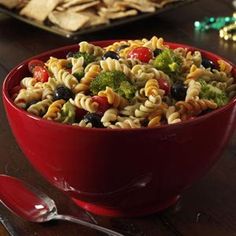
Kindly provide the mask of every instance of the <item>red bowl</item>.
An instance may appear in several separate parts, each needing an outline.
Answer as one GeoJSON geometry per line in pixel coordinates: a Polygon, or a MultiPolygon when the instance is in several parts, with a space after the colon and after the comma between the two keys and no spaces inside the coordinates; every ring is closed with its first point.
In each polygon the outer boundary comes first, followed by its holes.
{"type": "MultiPolygon", "coordinates": [[[[155,128],[128,129],[120,130],[75,127],[38,118],[16,107],[11,98],[9,92],[24,77],[28,75],[27,63],[33,58],[30,58],[13,69],[7,76],[3,85],[3,99],[8,119],[12,130],[18,143],[25,155],[38,172],[55,186],[65,192],[81,207],[96,214],[115,216],[131,216],[149,214],[165,208],[174,203],[181,192],[205,174],[219,158],[236,126],[236,98],[225,106],[193,120],[171,125],[166,125],[155,128]]],[[[34,57],[46,61],[50,56],[65,57],[68,51],[78,51],[78,44],[46,52],[34,57]]],[[[220,57],[211,53],[184,45],[172,43],[167,43],[171,48],[182,47],[201,51],[204,57],[216,62],[220,57]]],[[[101,46],[106,46],[114,41],[102,41],[92,43],[101,46]]],[[[234,65],[234,77],[236,74],[236,70],[234,65]]]]}

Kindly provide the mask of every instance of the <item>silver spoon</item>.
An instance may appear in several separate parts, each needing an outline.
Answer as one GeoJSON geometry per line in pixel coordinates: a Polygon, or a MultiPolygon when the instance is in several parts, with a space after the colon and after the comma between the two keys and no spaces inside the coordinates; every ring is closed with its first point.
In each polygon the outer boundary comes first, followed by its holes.
{"type": "Polygon", "coordinates": [[[26,220],[33,222],[47,222],[53,220],[64,220],[79,224],[105,233],[109,235],[116,236],[125,236],[115,231],[90,223],[72,216],[58,214],[56,205],[54,201],[48,196],[44,193],[30,185],[14,177],[9,176],[5,175],[0,175],[0,201],[9,209],[14,213],[26,220]]]}

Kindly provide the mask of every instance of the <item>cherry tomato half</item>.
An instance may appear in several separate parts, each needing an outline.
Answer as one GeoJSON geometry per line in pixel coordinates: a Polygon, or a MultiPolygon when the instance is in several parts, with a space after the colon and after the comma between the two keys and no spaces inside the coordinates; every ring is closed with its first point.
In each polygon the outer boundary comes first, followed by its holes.
{"type": "Polygon", "coordinates": [[[49,77],[49,73],[48,73],[47,69],[41,66],[35,66],[33,72],[33,77],[39,82],[47,82],[49,77]]]}
{"type": "Polygon", "coordinates": [[[168,95],[170,92],[170,87],[171,89],[169,82],[166,80],[162,78],[160,78],[156,81],[158,81],[159,87],[161,89],[165,91],[165,95],[168,95]]]}
{"type": "Polygon", "coordinates": [[[38,59],[35,59],[31,60],[28,64],[28,68],[31,73],[33,73],[34,68],[37,66],[45,67],[44,66],[44,62],[38,59]]]}
{"type": "Polygon", "coordinates": [[[97,113],[102,114],[108,109],[109,109],[111,105],[108,102],[107,98],[103,96],[93,96],[92,98],[93,102],[97,102],[99,104],[98,107],[97,113]]]}
{"type": "Polygon", "coordinates": [[[143,62],[148,63],[151,58],[153,58],[153,53],[150,48],[144,47],[137,47],[135,48],[128,53],[128,57],[130,58],[137,59],[143,62]]]}

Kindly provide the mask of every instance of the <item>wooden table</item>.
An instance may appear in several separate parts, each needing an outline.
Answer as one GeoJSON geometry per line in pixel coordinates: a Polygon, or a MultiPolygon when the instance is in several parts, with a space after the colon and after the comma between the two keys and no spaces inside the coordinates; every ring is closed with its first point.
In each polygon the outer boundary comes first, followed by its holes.
{"type": "MultiPolygon", "coordinates": [[[[193,22],[207,16],[215,16],[230,15],[234,12],[230,1],[224,0],[199,0],[199,1],[142,21],[91,34],[81,36],[77,39],[67,39],[44,31],[25,24],[7,16],[0,14],[0,77],[2,82],[8,71],[24,59],[44,51],[84,40],[90,41],[95,40],[133,38],[149,38],[154,35],[161,36],[167,41],[174,41],[191,45],[214,52],[236,63],[236,43],[224,41],[218,37],[218,32],[214,31],[204,33],[200,33],[194,30],[193,22]]],[[[206,235],[223,236],[231,236],[236,235],[236,135],[234,134],[220,160],[208,174],[183,193],[181,199],[177,205],[160,213],[144,217],[134,218],[111,218],[94,216],[95,220],[101,225],[118,231],[126,235],[135,236],[175,236],[202,236],[206,235]]],[[[30,165],[17,145],[8,125],[2,102],[0,104],[0,172],[18,177],[25,180],[43,190],[54,198],[59,207],[59,212],[75,215],[84,215],[84,211],[79,209],[64,195],[46,182],[30,165]]],[[[45,236],[84,235],[89,236],[102,234],[74,224],[65,222],[59,222],[44,224],[37,224],[25,222],[14,215],[0,205],[0,218],[5,227],[0,223],[0,235],[29,236],[45,236]],[[9,234],[4,228],[8,228],[9,234]]]]}

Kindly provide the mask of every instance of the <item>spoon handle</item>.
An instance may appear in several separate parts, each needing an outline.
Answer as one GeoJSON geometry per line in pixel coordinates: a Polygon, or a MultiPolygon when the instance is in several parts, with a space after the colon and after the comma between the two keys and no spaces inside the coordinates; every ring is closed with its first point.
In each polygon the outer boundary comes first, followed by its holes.
{"type": "Polygon", "coordinates": [[[55,215],[52,219],[53,220],[63,220],[68,221],[82,225],[90,228],[93,229],[100,231],[112,236],[124,236],[124,235],[109,229],[105,228],[101,226],[95,225],[95,224],[84,221],[72,216],[64,215],[63,215],[57,214],[59,215],[55,215]]]}

